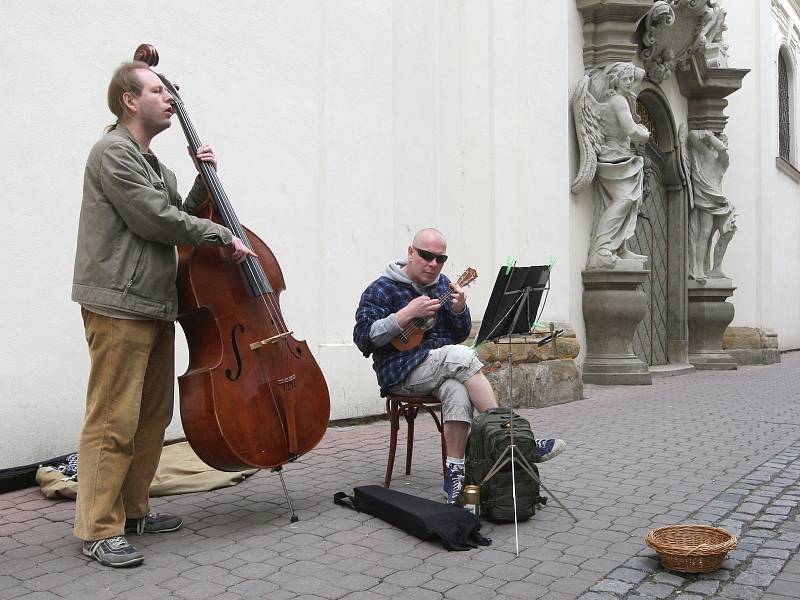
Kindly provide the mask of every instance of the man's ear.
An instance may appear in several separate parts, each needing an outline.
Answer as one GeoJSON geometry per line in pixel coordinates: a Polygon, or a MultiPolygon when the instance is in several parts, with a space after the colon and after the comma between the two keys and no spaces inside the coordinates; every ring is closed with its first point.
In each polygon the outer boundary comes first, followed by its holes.
{"type": "Polygon", "coordinates": [[[122,104],[128,113],[132,114],[136,114],[136,106],[134,100],[134,96],[129,91],[125,91],[122,95],[122,104]]]}

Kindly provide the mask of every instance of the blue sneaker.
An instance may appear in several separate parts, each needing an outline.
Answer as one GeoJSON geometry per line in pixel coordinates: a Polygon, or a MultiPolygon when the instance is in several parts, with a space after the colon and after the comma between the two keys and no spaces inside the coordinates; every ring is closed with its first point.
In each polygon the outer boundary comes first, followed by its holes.
{"type": "Polygon", "coordinates": [[[555,438],[557,439],[540,439],[536,440],[536,454],[533,461],[535,463],[540,463],[545,462],[553,458],[562,452],[566,447],[566,443],[561,439],[555,438]]]}
{"type": "Polygon", "coordinates": [[[447,503],[454,505],[463,487],[464,475],[464,467],[460,465],[451,464],[447,466],[444,476],[444,483],[443,487],[444,491],[447,495],[447,503]]]}

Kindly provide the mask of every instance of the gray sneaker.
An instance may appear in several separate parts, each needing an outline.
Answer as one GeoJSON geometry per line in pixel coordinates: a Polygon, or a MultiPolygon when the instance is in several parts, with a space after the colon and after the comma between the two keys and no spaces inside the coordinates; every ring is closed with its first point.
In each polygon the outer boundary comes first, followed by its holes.
{"type": "Polygon", "coordinates": [[[148,513],[144,516],[139,518],[126,519],[125,528],[125,533],[135,533],[139,535],[146,533],[159,533],[177,531],[182,525],[182,518],[177,516],[168,515],[164,515],[157,513],[148,513]]]}
{"type": "Polygon", "coordinates": [[[112,567],[130,567],[138,565],[142,563],[144,559],[142,553],[137,550],[127,542],[124,536],[117,536],[115,537],[94,541],[87,541],[83,542],[82,552],[85,555],[93,558],[104,565],[112,567]]]}

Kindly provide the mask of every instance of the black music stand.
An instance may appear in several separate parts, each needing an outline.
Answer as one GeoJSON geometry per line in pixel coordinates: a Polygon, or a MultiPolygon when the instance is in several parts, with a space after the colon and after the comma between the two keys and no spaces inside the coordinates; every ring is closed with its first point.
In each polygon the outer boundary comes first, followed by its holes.
{"type": "Polygon", "coordinates": [[[537,313],[542,296],[542,292],[549,289],[550,267],[546,266],[516,267],[501,267],[497,276],[482,323],[475,341],[476,346],[485,341],[493,341],[501,337],[509,336],[515,333],[528,334],[537,317],[537,313]]]}
{"type": "MultiPolygon", "coordinates": [[[[527,342],[513,342],[511,338],[513,334],[529,334],[536,320],[543,292],[549,291],[550,266],[515,267],[500,267],[500,269],[474,346],[486,341],[509,344],[508,361],[508,375],[509,401],[513,406],[513,354],[511,344],[527,342]],[[502,337],[508,337],[506,342],[496,341],[502,337]]],[[[482,486],[510,462],[511,466],[516,548],[516,554],[519,555],[518,527],[516,503],[515,463],[519,463],[520,467],[535,481],[577,522],[577,518],[561,502],[542,482],[524,455],[515,452],[513,417],[512,405],[510,425],[510,444],[504,450],[481,482],[482,486]]]]}

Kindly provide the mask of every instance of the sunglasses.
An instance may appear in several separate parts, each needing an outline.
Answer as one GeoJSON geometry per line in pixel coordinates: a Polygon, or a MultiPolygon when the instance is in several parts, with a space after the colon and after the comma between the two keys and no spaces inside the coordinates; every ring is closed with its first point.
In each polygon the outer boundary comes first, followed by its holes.
{"type": "Polygon", "coordinates": [[[438,255],[428,251],[417,248],[412,246],[414,250],[423,260],[428,261],[434,260],[438,264],[443,264],[447,261],[448,257],[447,255],[443,254],[438,255]]]}

